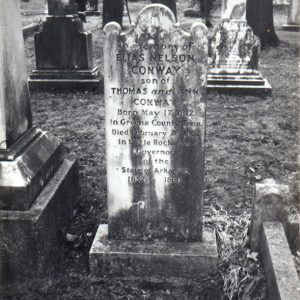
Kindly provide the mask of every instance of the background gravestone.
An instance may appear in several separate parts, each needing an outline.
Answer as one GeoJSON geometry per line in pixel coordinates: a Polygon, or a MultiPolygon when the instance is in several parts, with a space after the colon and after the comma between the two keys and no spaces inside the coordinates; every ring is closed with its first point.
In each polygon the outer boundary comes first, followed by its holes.
{"type": "Polygon", "coordinates": [[[65,226],[72,213],[74,203],[77,197],[77,188],[76,163],[65,160],[62,151],[62,142],[45,132],[33,127],[31,117],[25,60],[24,45],[19,7],[19,0],[0,0],[1,9],[0,14],[0,134],[1,140],[0,159],[0,286],[11,278],[25,275],[32,277],[51,269],[59,260],[61,252],[60,235],[61,226],[65,226]]]}
{"type": "Polygon", "coordinates": [[[208,78],[208,90],[213,91],[247,93],[270,93],[272,89],[267,80],[263,78],[258,69],[259,62],[260,44],[259,38],[255,36],[251,28],[247,25],[246,16],[246,0],[223,0],[221,11],[221,21],[215,29],[209,43],[209,51],[210,55],[209,64],[210,68],[208,78]]]}
{"type": "Polygon", "coordinates": [[[299,31],[300,29],[300,1],[298,0],[292,0],[290,1],[289,10],[287,24],[288,25],[284,25],[283,28],[284,30],[299,31]]]}
{"type": "Polygon", "coordinates": [[[154,274],[166,274],[177,276],[197,276],[214,269],[216,250],[213,233],[205,230],[202,236],[202,208],[204,180],[204,151],[207,54],[207,30],[205,25],[197,23],[192,26],[191,33],[183,32],[175,22],[175,17],[169,9],[162,5],[150,5],[140,12],[136,23],[127,34],[121,34],[121,27],[116,23],[110,23],[104,28],[105,36],[104,54],[106,125],[106,134],[109,225],[100,225],[90,253],[90,261],[93,272],[118,272],[154,274]],[[126,260],[127,255],[132,255],[131,261],[126,260]]]}
{"type": "Polygon", "coordinates": [[[48,7],[49,15],[46,19],[41,32],[35,34],[36,69],[31,73],[29,82],[30,88],[70,87],[74,88],[85,87],[99,87],[100,81],[99,68],[93,64],[92,41],[92,33],[84,31],[83,24],[77,14],[77,6],[73,0],[48,0],[48,7]]]}

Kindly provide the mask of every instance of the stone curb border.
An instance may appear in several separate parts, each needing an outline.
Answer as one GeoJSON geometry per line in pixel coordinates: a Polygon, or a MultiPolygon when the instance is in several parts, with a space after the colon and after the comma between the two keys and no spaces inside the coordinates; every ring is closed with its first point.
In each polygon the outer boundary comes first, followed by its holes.
{"type": "Polygon", "coordinates": [[[25,39],[32,35],[38,31],[42,28],[43,22],[39,22],[41,23],[33,23],[28,25],[24,27],[23,27],[22,31],[23,29],[23,35],[24,39],[25,39]]]}
{"type": "Polygon", "coordinates": [[[264,222],[261,239],[260,251],[265,271],[268,289],[268,299],[277,300],[283,300],[300,299],[300,279],[298,276],[290,249],[288,243],[283,226],[280,222],[264,222]]]}

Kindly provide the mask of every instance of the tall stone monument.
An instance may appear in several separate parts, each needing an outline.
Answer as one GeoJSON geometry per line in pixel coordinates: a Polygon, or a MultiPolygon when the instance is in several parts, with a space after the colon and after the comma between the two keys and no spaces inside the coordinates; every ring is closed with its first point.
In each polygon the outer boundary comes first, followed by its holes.
{"type": "Polygon", "coordinates": [[[287,24],[282,27],[283,30],[292,31],[300,31],[300,0],[290,0],[289,10],[287,24]]]}
{"type": "Polygon", "coordinates": [[[93,61],[92,44],[92,33],[84,31],[83,25],[81,20],[78,16],[78,10],[74,0],[48,0],[48,15],[41,31],[35,35],[36,68],[30,76],[29,85],[30,89],[56,87],[67,87],[74,88],[89,87],[98,88],[101,80],[98,67],[94,65],[93,61]]]}
{"type": "Polygon", "coordinates": [[[72,210],[73,202],[77,198],[76,163],[64,159],[61,141],[45,132],[32,126],[32,119],[27,82],[25,63],[24,45],[19,7],[19,0],[0,0],[1,7],[0,14],[0,237],[0,285],[11,277],[27,275],[31,277],[50,268],[59,257],[60,247],[58,242],[60,227],[65,225],[72,210]]]}
{"type": "Polygon", "coordinates": [[[259,38],[255,36],[251,28],[247,25],[246,16],[246,0],[223,0],[221,10],[221,20],[219,24],[215,29],[209,43],[210,53],[209,65],[210,67],[208,78],[208,90],[213,91],[229,92],[262,93],[266,94],[270,93],[272,89],[269,83],[261,74],[258,69],[259,65],[260,42],[259,38]]]}
{"type": "Polygon", "coordinates": [[[201,23],[197,23],[192,26],[190,33],[184,32],[176,22],[172,11],[162,4],[152,4],[142,10],[128,33],[121,33],[121,27],[115,21],[105,26],[104,63],[106,123],[106,144],[109,222],[105,224],[100,225],[90,252],[90,265],[92,272],[99,273],[178,276],[183,277],[198,277],[216,268],[217,255],[215,237],[212,231],[202,228],[202,210],[204,179],[205,118],[207,59],[207,28],[201,23]]]}

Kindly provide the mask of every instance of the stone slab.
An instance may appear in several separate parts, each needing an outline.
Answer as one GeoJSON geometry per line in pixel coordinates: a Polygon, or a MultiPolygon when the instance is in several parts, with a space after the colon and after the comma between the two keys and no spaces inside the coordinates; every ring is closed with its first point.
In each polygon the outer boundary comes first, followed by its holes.
{"type": "Polygon", "coordinates": [[[0,161],[0,168],[1,172],[0,179],[0,209],[15,210],[28,210],[33,202],[63,161],[62,149],[62,145],[61,141],[40,130],[36,129],[26,133],[19,142],[19,146],[17,141],[12,150],[8,149],[6,159],[4,152],[0,161]]]}
{"type": "Polygon", "coordinates": [[[264,222],[262,228],[262,237],[260,245],[260,251],[267,279],[268,293],[268,299],[277,300],[287,300],[300,299],[300,283],[289,247],[282,224],[278,222],[264,222]]]}
{"type": "Polygon", "coordinates": [[[223,93],[227,93],[255,95],[272,95],[272,88],[267,79],[260,76],[255,75],[251,76],[247,76],[238,74],[234,75],[230,74],[226,75],[213,75],[209,74],[207,80],[207,90],[209,93],[214,92],[223,93]]]}
{"type": "Polygon", "coordinates": [[[203,230],[203,241],[187,243],[179,242],[145,241],[135,241],[113,240],[108,239],[108,224],[101,224],[99,227],[89,254],[89,260],[91,272],[98,275],[104,275],[147,276],[183,277],[190,278],[199,278],[212,273],[217,270],[218,254],[215,233],[209,229],[203,230]]]}
{"type": "Polygon", "coordinates": [[[288,31],[299,32],[300,30],[300,25],[287,24],[285,25],[284,25],[280,28],[284,31],[288,31]]]}
{"type": "Polygon", "coordinates": [[[24,27],[23,26],[22,32],[23,30],[23,35],[24,39],[25,39],[37,32],[42,28],[42,23],[38,23],[40,24],[30,24],[24,27]]]}
{"type": "Polygon", "coordinates": [[[101,16],[102,14],[102,12],[101,11],[97,11],[87,10],[86,12],[85,10],[85,15],[88,16],[101,16]]]}
{"type": "Polygon", "coordinates": [[[80,80],[87,80],[94,79],[99,76],[99,68],[96,66],[93,67],[88,69],[78,69],[80,70],[72,69],[67,69],[63,70],[59,69],[34,69],[30,76],[30,79],[58,79],[73,80],[71,79],[80,80]]]}
{"type": "Polygon", "coordinates": [[[78,192],[78,170],[76,161],[65,160],[57,171],[39,195],[28,211],[16,211],[0,210],[0,280],[6,282],[20,276],[25,276],[29,278],[35,278],[42,274],[50,273],[58,263],[62,257],[62,228],[68,224],[73,214],[73,208],[77,201],[78,192]]]}
{"type": "Polygon", "coordinates": [[[99,94],[103,93],[104,88],[103,83],[103,76],[99,74],[98,76],[93,79],[28,79],[29,88],[30,92],[34,92],[36,90],[96,90],[99,94]]]}

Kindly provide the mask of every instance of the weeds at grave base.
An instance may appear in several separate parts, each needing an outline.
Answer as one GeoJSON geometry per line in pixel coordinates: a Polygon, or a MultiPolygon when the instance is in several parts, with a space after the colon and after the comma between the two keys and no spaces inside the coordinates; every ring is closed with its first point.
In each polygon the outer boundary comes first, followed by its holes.
{"type": "Polygon", "coordinates": [[[238,216],[229,215],[221,206],[216,207],[210,206],[205,215],[204,221],[208,226],[213,226],[216,232],[220,262],[220,272],[224,282],[223,287],[224,296],[231,300],[238,299],[249,299],[260,300],[265,299],[266,295],[265,279],[262,267],[258,259],[258,252],[251,252],[249,248],[247,248],[248,242],[248,236],[250,221],[250,215],[247,211],[238,216]]]}

